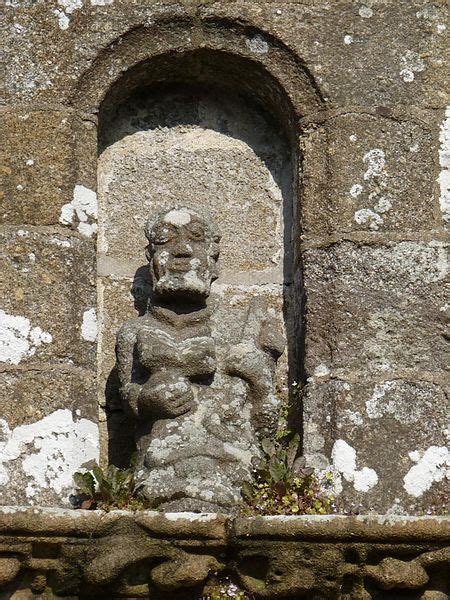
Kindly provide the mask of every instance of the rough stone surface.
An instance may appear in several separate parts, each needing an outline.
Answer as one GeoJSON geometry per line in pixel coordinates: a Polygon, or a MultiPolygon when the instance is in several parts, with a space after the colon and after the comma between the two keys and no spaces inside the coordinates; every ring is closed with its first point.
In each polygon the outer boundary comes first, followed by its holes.
{"type": "Polygon", "coordinates": [[[44,225],[58,223],[61,207],[72,200],[75,175],[73,152],[74,137],[72,130],[72,114],[67,110],[30,110],[3,111],[2,116],[2,142],[5,161],[3,166],[4,184],[4,196],[0,196],[0,222],[6,224],[21,224],[44,225]]]}
{"type": "Polygon", "coordinates": [[[96,394],[93,373],[85,369],[56,365],[46,368],[37,366],[26,369],[9,369],[0,371],[2,395],[0,402],[0,504],[4,505],[13,502],[17,504],[53,506],[65,501],[68,506],[68,497],[73,488],[72,473],[84,465],[98,459],[98,439],[96,394]]]}
{"type": "Polygon", "coordinates": [[[438,240],[427,242],[406,241],[379,245],[346,242],[323,248],[307,249],[304,253],[304,284],[307,291],[306,318],[308,325],[305,364],[308,375],[325,368],[332,372],[389,377],[389,373],[400,373],[411,369],[414,380],[423,371],[437,377],[443,375],[448,364],[448,342],[445,335],[447,306],[443,283],[448,274],[447,251],[446,244],[438,240]]]}
{"type": "Polygon", "coordinates": [[[448,598],[449,536],[449,518],[375,518],[327,516],[323,517],[244,518],[232,519],[215,514],[171,513],[111,511],[69,511],[4,507],[0,512],[0,592],[7,597],[16,598],[40,595],[45,591],[46,597],[97,598],[119,593],[124,598],[152,596],[161,600],[174,599],[196,600],[230,586],[258,599],[297,598],[341,600],[385,598],[391,600],[406,597],[416,600],[440,600],[448,598]]]}
{"type": "Polygon", "coordinates": [[[0,235],[2,248],[2,281],[8,293],[0,311],[0,375],[2,392],[0,402],[0,503],[55,505],[68,503],[68,495],[73,490],[72,473],[82,465],[98,458],[98,437],[95,380],[95,345],[91,336],[92,328],[86,326],[86,316],[96,305],[92,251],[85,241],[58,228],[36,228],[23,226],[6,228],[0,235]]]}
{"type": "Polygon", "coordinates": [[[306,133],[302,139],[304,161],[303,180],[303,230],[306,236],[325,236],[337,232],[417,232],[440,227],[442,222],[439,206],[439,187],[437,183],[440,168],[436,151],[440,119],[432,111],[409,115],[381,110],[372,114],[358,114],[357,110],[338,112],[323,123],[305,124],[306,133]]]}
{"type": "MultiPolygon", "coordinates": [[[[106,409],[104,455],[124,466],[133,448],[130,422],[119,406],[112,345],[120,323],[142,313],[147,284],[142,277],[143,224],[149,213],[187,199],[190,206],[208,210],[222,227],[225,268],[211,291],[222,307],[211,318],[224,327],[217,339],[237,339],[246,307],[253,296],[263,296],[279,316],[283,313],[289,353],[279,364],[276,383],[283,392],[287,379],[305,384],[304,445],[305,452],[332,463],[332,455],[351,459],[340,463],[350,482],[343,475],[342,510],[391,509],[394,503],[407,512],[439,505],[444,482],[439,480],[445,450],[443,405],[448,351],[448,302],[443,293],[446,259],[444,241],[449,202],[448,132],[447,8],[445,1],[280,0],[276,3],[259,0],[192,0],[138,3],[121,0],[51,0],[47,2],[6,1],[3,40],[6,60],[3,139],[5,189],[0,201],[4,257],[0,352],[7,373],[19,390],[0,416],[19,427],[42,421],[63,409],[71,420],[73,406],[91,420],[90,391],[98,358],[99,405],[106,409]],[[417,408],[421,423],[408,426],[400,421],[406,399],[417,408]],[[97,227],[97,172],[99,186],[98,307],[93,269],[97,227]],[[39,396],[35,388],[46,385],[49,391],[39,396]],[[326,396],[326,413],[317,410],[326,396]],[[427,488],[420,497],[407,492],[427,488]],[[100,334],[96,355],[97,316],[100,334]],[[74,384],[78,372],[83,384],[74,384]]],[[[392,563],[383,563],[372,578],[388,587],[392,563]]],[[[417,592],[418,599],[442,598],[442,585],[417,592]]],[[[345,594],[367,599],[371,583],[345,594]]],[[[58,437],[58,450],[65,454],[65,433],[58,437]]],[[[37,577],[34,589],[41,594],[43,581],[37,577]]],[[[65,502],[65,488],[52,501],[65,502]]],[[[14,572],[15,563],[8,562],[4,572],[14,572]]]]}
{"type": "MultiPolygon", "coordinates": [[[[100,50],[121,36],[126,31],[141,24],[152,30],[158,21],[184,17],[190,20],[197,13],[201,18],[245,22],[283,40],[309,67],[330,104],[392,105],[397,104],[441,107],[445,104],[448,92],[444,79],[445,23],[445,3],[440,1],[430,5],[422,0],[415,0],[392,9],[392,4],[352,3],[347,0],[308,2],[281,1],[276,4],[241,0],[223,2],[219,0],[204,5],[195,0],[147,5],[140,5],[117,0],[107,5],[92,4],[86,1],[29,6],[10,3],[7,14],[6,45],[11,61],[6,80],[6,101],[34,102],[66,101],[83,72],[88,68],[100,50]],[[394,41],[392,31],[397,32],[394,41]]],[[[253,45],[249,39],[248,50],[258,56],[268,49],[256,39],[253,45]]],[[[185,41],[174,38],[174,47],[185,41]]]]}
{"type": "Polygon", "coordinates": [[[2,328],[1,363],[25,365],[38,360],[47,363],[94,367],[95,361],[95,345],[87,329],[82,327],[86,312],[96,307],[94,257],[91,246],[83,238],[69,236],[59,229],[49,229],[37,230],[23,226],[7,229],[1,232],[2,258],[2,276],[4,288],[8,293],[2,304],[2,328]]]}
{"type": "Polygon", "coordinates": [[[304,434],[305,452],[309,463],[320,469],[331,469],[334,475],[338,503],[352,512],[365,512],[369,510],[377,513],[408,514],[445,511],[446,503],[447,478],[450,474],[450,456],[446,447],[448,443],[447,415],[448,409],[448,393],[440,385],[422,381],[412,383],[396,379],[370,383],[357,383],[323,376],[312,377],[307,385],[304,401],[305,416],[304,434]],[[395,443],[393,448],[387,441],[391,436],[395,443]]]}
{"type": "Polygon", "coordinates": [[[1,415],[11,428],[32,423],[59,409],[69,409],[76,416],[82,416],[95,422],[98,417],[97,413],[96,388],[92,372],[86,369],[66,367],[59,368],[55,366],[44,369],[36,365],[26,369],[18,369],[12,368],[0,371],[0,378],[2,391],[1,406],[1,415]],[[39,403],[32,402],[36,395],[39,399],[39,403]]]}

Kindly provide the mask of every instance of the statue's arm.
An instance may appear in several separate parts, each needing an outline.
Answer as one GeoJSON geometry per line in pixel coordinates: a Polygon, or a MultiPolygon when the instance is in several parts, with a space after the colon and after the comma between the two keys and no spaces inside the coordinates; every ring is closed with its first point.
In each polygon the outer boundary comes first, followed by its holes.
{"type": "Polygon", "coordinates": [[[272,388],[272,381],[273,371],[277,360],[284,350],[285,343],[278,320],[268,312],[264,302],[260,299],[253,299],[249,307],[241,338],[241,342],[231,347],[227,359],[227,370],[229,374],[240,376],[260,395],[267,394],[272,388]]]}
{"type": "Polygon", "coordinates": [[[118,375],[120,386],[120,394],[124,403],[128,404],[134,414],[137,416],[138,410],[138,399],[143,385],[141,369],[137,360],[136,353],[136,329],[132,323],[125,323],[119,331],[117,335],[116,348],[116,354],[118,375]]]}

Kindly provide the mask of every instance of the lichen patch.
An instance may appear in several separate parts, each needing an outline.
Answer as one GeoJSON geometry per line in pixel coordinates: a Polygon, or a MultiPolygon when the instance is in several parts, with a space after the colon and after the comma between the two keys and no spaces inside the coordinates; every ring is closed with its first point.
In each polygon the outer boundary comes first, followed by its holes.
{"type": "Polygon", "coordinates": [[[79,222],[78,227],[78,231],[83,235],[90,238],[97,230],[97,224],[95,221],[97,217],[98,206],[96,193],[82,185],[76,185],[74,189],[73,198],[72,202],[63,205],[61,209],[59,221],[63,224],[68,225],[72,224],[74,217],[77,216],[79,222]]]}
{"type": "Polygon", "coordinates": [[[0,420],[0,485],[7,485],[21,473],[27,478],[26,495],[31,503],[38,502],[41,494],[49,489],[59,494],[72,488],[72,474],[85,463],[92,460],[98,461],[99,453],[98,428],[96,424],[86,419],[74,420],[71,411],[67,409],[60,409],[34,423],[20,426],[11,430],[5,420],[0,420]]]}
{"type": "Polygon", "coordinates": [[[409,495],[418,498],[431,487],[433,483],[442,481],[446,478],[450,478],[450,452],[446,446],[431,446],[422,454],[418,451],[409,452],[409,458],[416,463],[408,472],[403,479],[404,483],[404,488],[409,495]]]}
{"type": "Polygon", "coordinates": [[[332,455],[333,467],[343,476],[345,480],[352,483],[356,491],[367,492],[375,486],[378,482],[378,475],[374,469],[367,467],[357,470],[357,455],[356,450],[343,439],[339,439],[335,443],[332,450],[332,455]]]}
{"type": "Polygon", "coordinates": [[[97,318],[95,309],[91,308],[83,312],[83,319],[81,329],[81,335],[84,340],[92,342],[96,341],[97,337],[97,318]]]}
{"type": "Polygon", "coordinates": [[[450,106],[447,107],[445,117],[441,125],[439,138],[440,142],[439,153],[439,162],[441,167],[441,171],[438,178],[440,189],[440,207],[443,220],[447,222],[450,221],[450,106]]]}
{"type": "Polygon", "coordinates": [[[23,316],[11,315],[0,309],[0,362],[18,365],[23,359],[34,355],[38,347],[42,344],[48,344],[52,342],[52,335],[38,327],[32,327],[29,319],[23,316]]]}

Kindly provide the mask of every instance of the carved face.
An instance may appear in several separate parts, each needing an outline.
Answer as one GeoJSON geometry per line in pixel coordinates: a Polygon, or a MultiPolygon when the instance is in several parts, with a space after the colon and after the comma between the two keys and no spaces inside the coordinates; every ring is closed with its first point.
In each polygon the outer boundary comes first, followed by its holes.
{"type": "Polygon", "coordinates": [[[212,232],[212,227],[193,210],[185,208],[171,210],[161,215],[147,234],[150,242],[150,257],[154,292],[162,296],[182,296],[206,298],[209,294],[212,280],[217,277],[216,266],[218,255],[218,244],[220,236],[212,232]]]}

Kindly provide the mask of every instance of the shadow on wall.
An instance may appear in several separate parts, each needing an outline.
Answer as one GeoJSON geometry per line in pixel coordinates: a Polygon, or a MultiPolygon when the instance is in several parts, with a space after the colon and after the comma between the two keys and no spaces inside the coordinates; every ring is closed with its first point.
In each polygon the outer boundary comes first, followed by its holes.
{"type": "MultiPolygon", "coordinates": [[[[213,57],[209,56],[202,67],[197,57],[195,69],[190,69],[193,58],[179,59],[171,77],[179,80],[146,85],[146,71],[140,66],[124,76],[124,81],[110,93],[101,107],[99,125],[99,223],[104,240],[101,252],[122,264],[133,265],[147,244],[142,229],[146,220],[162,209],[175,205],[185,205],[206,210],[222,229],[220,285],[225,286],[239,280],[240,293],[251,295],[257,289],[278,298],[279,311],[283,316],[288,343],[288,375],[284,383],[301,380],[301,339],[299,309],[300,290],[293,285],[295,224],[294,198],[296,194],[296,153],[290,117],[269,85],[260,97],[260,84],[252,89],[252,71],[243,71],[241,62],[237,73],[231,69],[225,78],[219,64],[215,74],[213,57]],[[263,104],[265,94],[270,101],[263,104]]],[[[117,374],[114,366],[105,383],[106,406],[110,463],[125,467],[134,448],[134,425],[132,416],[123,411],[119,395],[117,374]]],[[[115,306],[114,310],[125,319],[145,314],[151,291],[147,264],[135,269],[131,292],[134,297],[134,316],[128,306],[115,306]]],[[[113,347],[105,347],[99,350],[112,361],[113,347]]],[[[112,339],[113,331],[103,335],[102,339],[112,339]]]]}

